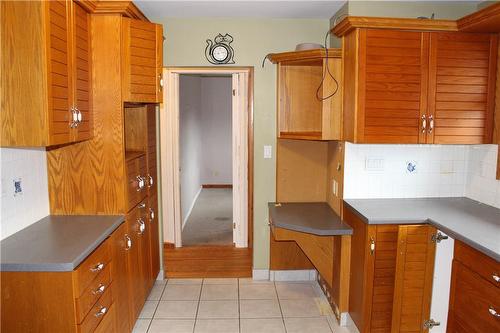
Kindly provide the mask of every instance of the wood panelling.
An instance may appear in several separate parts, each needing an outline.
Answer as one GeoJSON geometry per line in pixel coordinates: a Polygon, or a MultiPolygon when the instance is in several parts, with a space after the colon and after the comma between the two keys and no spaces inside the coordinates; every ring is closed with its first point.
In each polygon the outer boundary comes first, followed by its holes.
{"type": "Polygon", "coordinates": [[[496,3],[492,3],[492,4],[478,11],[464,17],[463,17],[457,21],[458,28],[462,31],[473,32],[500,32],[500,4],[496,3]]]}
{"type": "Polygon", "coordinates": [[[84,142],[49,150],[47,155],[49,182],[49,193],[51,210],[51,214],[122,214],[126,213],[125,196],[125,183],[123,121],[122,111],[120,63],[115,60],[120,58],[121,51],[120,44],[121,40],[120,17],[116,16],[91,16],[92,37],[91,41],[92,55],[92,86],[94,109],[94,136],[92,140],[84,142]]]}
{"type": "Polygon", "coordinates": [[[310,269],[314,269],[314,266],[308,258],[295,241],[276,241],[270,231],[270,270],[293,270],[310,269]]]}
{"type": "Polygon", "coordinates": [[[430,82],[428,115],[434,117],[434,130],[427,135],[427,143],[489,143],[492,139],[497,53],[498,52],[497,37],[489,34],[449,33],[431,33],[430,48],[430,82]]]}
{"type": "Polygon", "coordinates": [[[165,242],[163,252],[165,272],[166,278],[206,278],[229,277],[252,277],[252,248],[238,248],[231,246],[196,246],[176,248],[165,242]]]}
{"type": "Polygon", "coordinates": [[[77,323],[74,313],[74,297],[72,285],[72,272],[0,272],[2,301],[1,312],[1,332],[74,332],[77,323]],[[57,306],[57,311],[54,311],[54,306],[57,306]]]}
{"type": "Polygon", "coordinates": [[[331,208],[340,216],[342,217],[343,200],[344,166],[344,148],[345,146],[343,142],[336,141],[328,142],[328,153],[327,170],[326,193],[326,200],[331,208]],[[337,195],[333,194],[333,183],[334,179],[337,183],[336,187],[337,195]]]}
{"type": "Polygon", "coordinates": [[[500,270],[500,263],[494,259],[474,249],[462,242],[456,242],[454,246],[454,258],[473,271],[487,281],[488,281],[497,287],[500,287],[500,282],[495,280],[494,276],[499,274],[500,270]]]}
{"type": "Polygon", "coordinates": [[[148,217],[150,232],[150,240],[151,248],[150,246],[151,268],[151,275],[150,273],[151,280],[155,280],[159,274],[160,268],[160,239],[159,235],[160,229],[158,215],[159,217],[158,203],[158,199],[157,194],[149,195],[148,202],[148,217]]]}
{"type": "Polygon", "coordinates": [[[325,183],[327,179],[327,166],[328,142],[315,142],[278,139],[277,148],[276,202],[322,202],[326,201],[326,188],[325,183]]]}
{"type": "Polygon", "coordinates": [[[397,254],[393,305],[392,328],[391,332],[426,332],[429,330],[424,328],[424,322],[430,318],[430,312],[435,253],[436,243],[431,241],[432,234],[436,232],[436,228],[426,225],[421,225],[417,226],[400,226],[397,237],[397,254]]]}

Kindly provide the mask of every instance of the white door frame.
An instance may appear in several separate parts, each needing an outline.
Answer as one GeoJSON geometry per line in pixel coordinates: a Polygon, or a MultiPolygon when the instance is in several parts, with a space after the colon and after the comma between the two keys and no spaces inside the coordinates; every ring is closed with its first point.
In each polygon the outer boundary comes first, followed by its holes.
{"type": "Polygon", "coordinates": [[[253,68],[247,67],[165,67],[163,71],[165,86],[160,113],[160,138],[162,209],[163,233],[164,242],[173,244],[177,247],[182,247],[182,223],[180,209],[179,134],[179,75],[184,74],[232,74],[232,87],[233,91],[232,106],[232,114],[233,194],[233,220],[235,224],[233,231],[233,241],[236,247],[248,247],[252,239],[253,179],[252,175],[253,167],[253,87],[252,83],[253,73],[253,68]]]}

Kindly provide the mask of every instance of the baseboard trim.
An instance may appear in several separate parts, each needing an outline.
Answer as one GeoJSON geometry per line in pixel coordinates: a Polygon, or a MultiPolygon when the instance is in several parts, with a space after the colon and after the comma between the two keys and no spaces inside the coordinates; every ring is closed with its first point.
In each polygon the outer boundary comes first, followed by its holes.
{"type": "Polygon", "coordinates": [[[255,280],[269,280],[270,275],[270,271],[267,269],[254,269],[252,272],[252,279],[255,280]]]}
{"type": "Polygon", "coordinates": [[[156,280],[160,280],[159,281],[166,279],[164,277],[164,271],[162,270],[160,270],[158,275],[156,279],[156,280]]]}
{"type": "Polygon", "coordinates": [[[204,184],[203,183],[202,188],[233,188],[233,185],[231,184],[204,184]]]}
{"type": "Polygon", "coordinates": [[[269,273],[269,279],[272,281],[316,281],[317,277],[317,270],[271,270],[269,273]]]}
{"type": "Polygon", "coordinates": [[[187,213],[182,222],[182,230],[183,230],[187,221],[191,214],[197,200],[202,190],[203,186],[202,185],[199,189],[199,190],[195,196],[189,209],[187,213]]]}

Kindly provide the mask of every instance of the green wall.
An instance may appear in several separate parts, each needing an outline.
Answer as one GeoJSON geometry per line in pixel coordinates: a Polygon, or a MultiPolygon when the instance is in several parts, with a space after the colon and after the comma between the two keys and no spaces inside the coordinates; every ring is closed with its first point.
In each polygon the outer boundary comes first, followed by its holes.
{"type": "Polygon", "coordinates": [[[230,19],[208,18],[164,18],[151,16],[150,20],[157,23],[163,24],[165,40],[164,47],[164,66],[206,66],[210,65],[204,57],[206,39],[212,39],[219,33],[230,33],[234,39],[232,45],[235,50],[235,56],[236,66],[253,66],[255,70],[254,93],[254,269],[267,269],[269,265],[269,233],[267,207],[267,202],[275,200],[275,169],[276,119],[276,67],[267,61],[264,69],[260,67],[265,54],[293,50],[298,43],[307,42],[323,43],[325,35],[329,28],[329,20],[275,19],[230,19]],[[263,145],[273,145],[273,159],[263,159],[263,145]]]}

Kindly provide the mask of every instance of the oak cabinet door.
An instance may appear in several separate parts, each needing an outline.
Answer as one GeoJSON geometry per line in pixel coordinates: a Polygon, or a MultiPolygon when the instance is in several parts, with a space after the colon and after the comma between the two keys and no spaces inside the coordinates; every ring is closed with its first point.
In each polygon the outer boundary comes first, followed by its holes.
{"type": "Polygon", "coordinates": [[[444,32],[430,34],[430,47],[429,104],[428,110],[429,118],[433,117],[433,129],[429,125],[427,142],[439,144],[475,144],[490,143],[492,138],[497,50],[497,36],[491,34],[444,32]]]}
{"type": "Polygon", "coordinates": [[[93,136],[93,123],[91,95],[91,55],[90,51],[91,47],[90,42],[90,14],[84,9],[77,2],[73,1],[73,65],[73,70],[72,70],[74,86],[73,91],[73,103],[77,110],[80,122],[75,129],[75,140],[78,141],[89,139],[93,136]]]}
{"type": "Polygon", "coordinates": [[[371,29],[359,29],[359,92],[357,141],[364,143],[418,143],[423,141],[422,128],[422,116],[425,115],[428,77],[428,44],[429,34],[421,32],[382,30],[371,29]]]}
{"type": "Polygon", "coordinates": [[[72,128],[70,125],[72,118],[71,110],[72,106],[71,79],[71,52],[70,48],[71,36],[69,4],[65,1],[50,1],[48,4],[48,66],[49,98],[48,102],[49,108],[49,126],[50,130],[49,139],[50,144],[60,144],[72,141],[72,128]]]}

